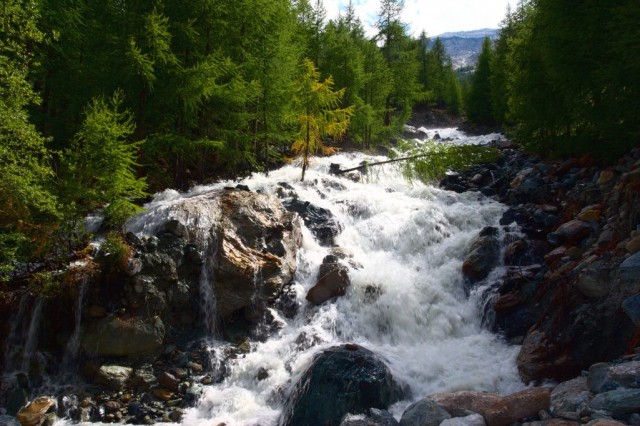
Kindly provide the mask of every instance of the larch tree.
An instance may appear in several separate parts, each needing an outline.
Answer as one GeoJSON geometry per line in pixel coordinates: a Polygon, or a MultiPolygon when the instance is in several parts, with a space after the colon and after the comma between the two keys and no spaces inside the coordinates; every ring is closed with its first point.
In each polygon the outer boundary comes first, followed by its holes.
{"type": "Polygon", "coordinates": [[[326,137],[339,138],[345,134],[348,128],[353,109],[352,107],[340,108],[340,102],[344,94],[344,89],[333,91],[333,77],[328,77],[322,82],[318,71],[311,60],[305,59],[302,65],[302,72],[298,81],[295,94],[297,106],[297,111],[294,119],[298,130],[292,149],[295,153],[302,154],[302,169],[301,182],[304,180],[310,156],[320,151],[324,154],[330,154],[336,150],[325,145],[324,141],[326,137]]]}

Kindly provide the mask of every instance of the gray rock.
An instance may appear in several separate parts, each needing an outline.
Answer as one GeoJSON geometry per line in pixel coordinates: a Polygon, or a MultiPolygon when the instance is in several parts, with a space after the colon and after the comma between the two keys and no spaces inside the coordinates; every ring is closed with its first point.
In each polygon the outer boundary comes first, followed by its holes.
{"type": "Polygon", "coordinates": [[[446,419],[450,419],[451,415],[443,408],[433,401],[428,399],[424,399],[411,404],[403,413],[400,422],[400,426],[437,426],[446,419]]]}
{"type": "Polygon", "coordinates": [[[244,308],[258,305],[262,302],[273,299],[292,279],[297,267],[296,254],[302,242],[301,227],[299,217],[296,213],[288,212],[277,198],[271,195],[241,191],[226,191],[218,197],[219,208],[225,213],[214,229],[215,239],[217,246],[213,273],[216,278],[215,295],[220,316],[227,317],[244,308]]]}
{"type": "Polygon", "coordinates": [[[499,240],[494,236],[488,235],[479,237],[472,245],[468,254],[463,263],[462,270],[465,276],[472,281],[478,281],[487,277],[490,272],[497,264],[499,260],[500,248],[499,240]]]}
{"type": "Polygon", "coordinates": [[[101,386],[107,389],[117,391],[122,390],[133,375],[133,370],[132,368],[113,365],[102,365],[98,371],[96,378],[96,383],[101,386]]]}
{"type": "Polygon", "coordinates": [[[589,390],[586,377],[577,377],[577,378],[561,383],[555,387],[551,393],[551,413],[557,415],[558,413],[569,412],[574,412],[580,404],[589,402],[593,395],[589,390]]]}
{"type": "Polygon", "coordinates": [[[613,414],[614,417],[619,417],[636,412],[640,412],[640,389],[619,389],[597,394],[592,400],[590,404],[591,408],[595,410],[604,410],[613,414]]]}
{"type": "Polygon", "coordinates": [[[360,415],[358,416],[347,416],[340,424],[340,426],[399,426],[398,422],[388,411],[372,408],[367,416],[360,415]]]}
{"type": "Polygon", "coordinates": [[[0,418],[0,426],[21,426],[17,419],[15,417],[8,415],[1,415],[0,418]]]}
{"type": "Polygon", "coordinates": [[[622,302],[622,307],[626,315],[632,320],[636,327],[640,327],[640,294],[636,294],[636,295],[629,297],[622,302]]]}
{"type": "Polygon", "coordinates": [[[602,392],[603,390],[602,388],[607,376],[610,366],[610,364],[606,363],[599,363],[592,365],[589,369],[589,375],[587,381],[588,389],[595,394],[602,392]]]}
{"type": "Polygon", "coordinates": [[[90,354],[98,356],[124,356],[143,355],[155,353],[161,350],[166,328],[158,316],[149,318],[129,318],[109,317],[102,320],[85,328],[81,344],[84,351],[90,354]]]}
{"type": "Polygon", "coordinates": [[[575,284],[578,290],[585,296],[589,298],[599,298],[607,295],[611,288],[611,280],[608,275],[604,275],[592,269],[585,269],[578,278],[575,284]]]}
{"type": "Polygon", "coordinates": [[[468,416],[462,417],[457,417],[443,420],[440,424],[440,426],[485,426],[486,424],[482,415],[478,414],[473,414],[468,416]]]}
{"type": "Polygon", "coordinates": [[[306,297],[308,301],[316,305],[319,305],[334,297],[344,295],[347,288],[351,283],[347,267],[338,261],[337,256],[329,255],[325,257],[319,270],[317,283],[309,291],[306,297]]]}
{"type": "Polygon", "coordinates": [[[383,409],[403,398],[402,390],[395,381],[388,368],[374,353],[357,345],[348,344],[325,350],[316,356],[312,364],[302,376],[287,399],[279,424],[283,426],[296,426],[305,424],[324,425],[338,425],[347,413],[358,414],[366,414],[371,407],[383,409]]]}
{"type": "Polygon", "coordinates": [[[187,227],[179,221],[175,219],[173,219],[166,222],[164,229],[165,232],[170,233],[178,237],[183,238],[188,238],[189,234],[187,227]]]}
{"type": "Polygon", "coordinates": [[[635,254],[626,259],[620,266],[622,268],[636,268],[640,269],[640,252],[639,252],[635,254]]]}

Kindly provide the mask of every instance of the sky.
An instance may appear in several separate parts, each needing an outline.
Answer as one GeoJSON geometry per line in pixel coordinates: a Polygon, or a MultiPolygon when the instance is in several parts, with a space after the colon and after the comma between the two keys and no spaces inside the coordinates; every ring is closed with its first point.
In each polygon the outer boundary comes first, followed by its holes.
{"type": "MultiPolygon", "coordinates": [[[[500,21],[504,18],[508,4],[515,8],[516,0],[405,0],[405,5],[401,21],[409,25],[409,30],[412,35],[417,37],[422,30],[426,30],[428,36],[436,36],[446,32],[464,31],[487,28],[498,28],[500,21]]],[[[380,5],[380,0],[353,0],[358,15],[366,27],[375,22],[380,5]]],[[[345,9],[348,0],[323,0],[329,19],[337,17],[339,12],[345,9]]],[[[310,0],[311,5],[316,3],[310,0]]]]}

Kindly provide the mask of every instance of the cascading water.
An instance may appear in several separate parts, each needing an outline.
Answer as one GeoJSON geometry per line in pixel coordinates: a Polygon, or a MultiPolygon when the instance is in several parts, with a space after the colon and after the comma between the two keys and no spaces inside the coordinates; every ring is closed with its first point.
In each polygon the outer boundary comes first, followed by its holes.
{"type": "Polygon", "coordinates": [[[62,370],[63,374],[72,374],[77,371],[76,362],[78,357],[78,353],[80,345],[81,323],[82,319],[82,312],[86,294],[89,283],[89,275],[84,275],[81,279],[78,288],[74,319],[74,329],[72,334],[68,341],[62,361],[62,370]]]}
{"type": "MultiPolygon", "coordinates": [[[[285,325],[265,342],[252,342],[250,352],[229,362],[228,375],[222,383],[205,387],[199,405],[187,412],[183,420],[184,424],[275,425],[285,402],[283,396],[311,362],[313,355],[325,348],[347,342],[357,343],[375,352],[385,359],[397,380],[405,385],[416,399],[433,392],[473,389],[506,393],[522,387],[515,366],[517,347],[509,346],[481,327],[479,292],[465,296],[461,271],[462,260],[473,239],[484,226],[496,225],[505,206],[475,193],[457,194],[421,184],[409,184],[394,167],[379,169],[375,179],[356,182],[328,174],[330,163],[341,163],[343,169],[357,165],[363,160],[372,162],[384,159],[353,154],[313,159],[305,183],[299,182],[300,168],[287,166],[266,175],[256,175],[241,182],[252,189],[277,194],[279,181],[291,184],[300,199],[331,211],[345,227],[335,242],[353,254],[353,266],[350,270],[351,284],[345,296],[318,307],[310,306],[305,299],[306,292],[314,285],[322,259],[329,253],[329,248],[319,245],[307,229],[303,229],[303,246],[298,255],[298,270],[293,286],[300,309],[295,319],[277,318],[285,325]]],[[[211,244],[209,229],[216,223],[215,196],[228,182],[207,187],[198,187],[185,195],[167,190],[148,206],[148,212],[130,223],[130,230],[152,235],[167,218],[175,218],[185,223],[200,219],[203,232],[198,246],[204,254],[211,244]],[[173,200],[193,198],[194,215],[176,218],[171,209],[173,200]],[[202,215],[204,210],[212,212],[205,220],[202,215]]],[[[458,133],[445,129],[439,131],[442,137],[460,136],[456,143],[466,143],[458,133]]],[[[397,416],[410,401],[403,401],[391,409],[397,416]]],[[[211,289],[214,277],[208,276],[206,289],[211,289]]],[[[201,290],[201,295],[212,301],[212,295],[201,290]]],[[[222,343],[211,342],[212,350],[222,343]]]]}

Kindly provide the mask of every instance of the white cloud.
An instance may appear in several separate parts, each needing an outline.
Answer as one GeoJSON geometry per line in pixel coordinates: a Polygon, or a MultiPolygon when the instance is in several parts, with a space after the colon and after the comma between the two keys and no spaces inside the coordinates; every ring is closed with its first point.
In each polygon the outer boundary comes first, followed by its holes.
{"type": "MultiPolygon", "coordinates": [[[[445,32],[471,30],[485,28],[498,28],[500,22],[504,17],[508,3],[514,8],[517,0],[405,0],[405,6],[401,21],[408,23],[410,32],[416,37],[424,29],[431,37],[445,32]]],[[[355,0],[354,2],[357,14],[366,26],[372,26],[375,22],[380,6],[380,0],[355,0]]],[[[333,18],[337,16],[339,10],[343,10],[348,0],[324,0],[328,18],[333,18]]],[[[369,34],[373,33],[373,29],[368,29],[369,34]]]]}

